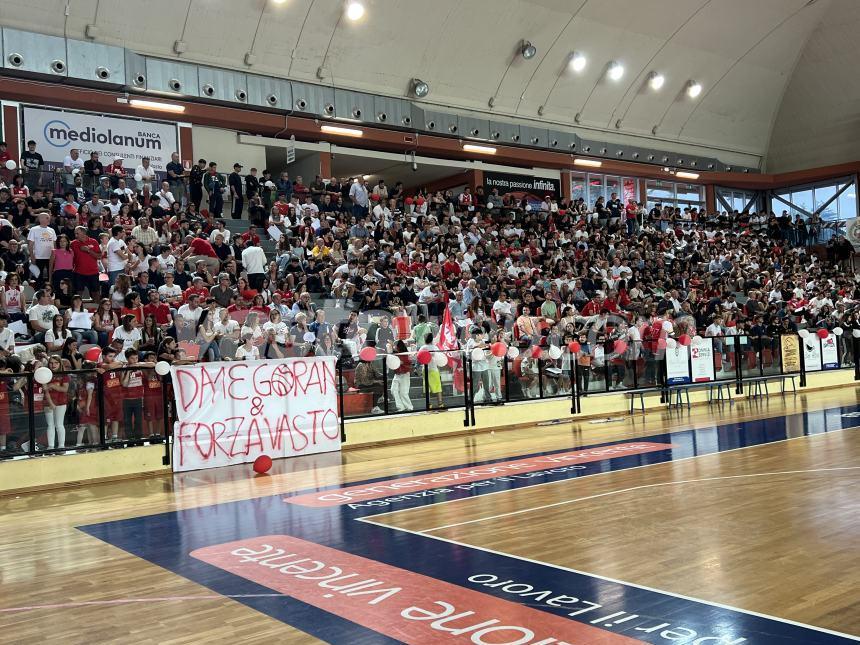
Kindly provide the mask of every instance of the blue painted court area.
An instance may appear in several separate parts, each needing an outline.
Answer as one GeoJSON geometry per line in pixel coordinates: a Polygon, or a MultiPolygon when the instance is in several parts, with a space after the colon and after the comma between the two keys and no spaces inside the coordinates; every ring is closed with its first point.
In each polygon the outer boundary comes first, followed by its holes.
{"type": "MultiPolygon", "coordinates": [[[[419,477],[441,472],[566,453],[571,449],[461,465],[373,480],[80,527],[89,534],[225,595],[272,594],[272,587],[258,583],[259,577],[237,574],[190,555],[195,550],[244,540],[260,542],[261,536],[288,536],[310,543],[310,552],[297,554],[314,558],[313,545],[341,552],[349,562],[378,563],[386,572],[399,571],[411,581],[416,573],[450,589],[452,585],[523,607],[524,611],[564,620],[579,640],[559,636],[507,641],[486,639],[486,643],[631,643],[681,643],[691,645],[819,645],[857,642],[857,638],[611,580],[371,523],[372,515],[591,475],[633,468],[851,428],[860,425],[858,418],[842,416],[860,410],[860,405],[676,432],[585,447],[589,449],[635,443],[673,444],[670,448],[579,463],[576,467],[539,469],[521,477],[487,474],[488,486],[435,488],[432,494],[377,495],[374,500],[386,503],[369,504],[364,500],[320,508],[291,503],[290,498],[419,477]]],[[[393,636],[390,617],[380,617],[379,624],[361,625],[340,605],[331,605],[332,593],[320,594],[319,600],[305,595],[236,599],[244,604],[328,642],[353,644],[421,641],[393,636]]],[[[460,635],[441,628],[434,642],[482,642],[477,632],[460,635]]],[[[382,608],[368,594],[367,616],[382,608]]],[[[267,577],[278,564],[268,564],[259,557],[249,566],[267,565],[267,577]]],[[[431,583],[426,591],[428,605],[435,600],[431,583]]],[[[245,555],[243,567],[255,559],[245,555]]]]}

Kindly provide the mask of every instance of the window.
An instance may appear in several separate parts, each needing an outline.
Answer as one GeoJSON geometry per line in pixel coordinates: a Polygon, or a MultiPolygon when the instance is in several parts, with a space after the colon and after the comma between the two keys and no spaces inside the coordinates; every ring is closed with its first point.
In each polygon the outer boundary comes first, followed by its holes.
{"type": "Polygon", "coordinates": [[[808,219],[810,213],[819,213],[823,223],[818,242],[825,242],[835,235],[844,234],[845,222],[858,216],[857,205],[857,184],[854,176],[810,185],[796,186],[775,191],[774,195],[790,203],[788,205],[774,198],[771,203],[772,210],[779,215],[785,210],[793,217],[799,216],[803,219],[808,219]]]}
{"type": "Polygon", "coordinates": [[[700,210],[705,208],[704,187],[696,184],[676,184],[675,182],[658,180],[646,180],[647,208],[652,208],[658,203],[664,206],[668,205],[677,208],[696,208],[700,210]]]}
{"type": "Polygon", "coordinates": [[[723,211],[728,210],[742,212],[749,206],[748,210],[752,213],[758,211],[757,194],[754,192],[728,188],[718,187],[716,189],[717,202],[716,206],[718,210],[723,211]]]}
{"type": "Polygon", "coordinates": [[[612,193],[616,193],[620,199],[626,203],[631,198],[638,202],[640,198],[639,189],[639,179],[635,178],[611,176],[590,173],[587,175],[571,173],[571,193],[572,199],[583,198],[589,207],[593,207],[598,197],[603,196],[605,200],[609,200],[612,193]]]}
{"type": "Polygon", "coordinates": [[[586,179],[585,175],[571,174],[571,196],[572,200],[576,200],[581,197],[587,201],[586,188],[586,179]]]}

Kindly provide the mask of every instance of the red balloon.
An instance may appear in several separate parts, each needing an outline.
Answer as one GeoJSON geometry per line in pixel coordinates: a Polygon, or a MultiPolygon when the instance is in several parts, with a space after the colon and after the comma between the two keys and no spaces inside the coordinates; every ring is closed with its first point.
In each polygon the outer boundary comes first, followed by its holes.
{"type": "Polygon", "coordinates": [[[367,362],[373,361],[377,356],[377,350],[373,347],[365,347],[360,351],[359,356],[360,359],[367,362]]]}
{"type": "Polygon", "coordinates": [[[568,350],[572,353],[577,353],[581,350],[581,346],[579,342],[575,341],[571,341],[568,345],[568,350]]]}
{"type": "Polygon", "coordinates": [[[256,473],[260,474],[264,474],[268,472],[271,468],[273,464],[272,458],[267,455],[261,455],[257,457],[253,464],[253,469],[256,473]]]}
{"type": "Polygon", "coordinates": [[[380,199],[380,195],[375,193],[371,194],[371,200],[374,201],[379,201],[380,199]]]}
{"type": "Polygon", "coordinates": [[[559,209],[558,212],[558,214],[563,216],[564,215],[566,214],[566,209],[559,209]]]}
{"type": "Polygon", "coordinates": [[[493,343],[491,347],[491,353],[496,357],[505,357],[508,348],[504,342],[498,341],[500,342],[493,343]]]}
{"type": "Polygon", "coordinates": [[[531,357],[535,359],[537,359],[541,357],[542,353],[542,349],[537,345],[536,345],[532,347],[531,352],[531,357]]]}
{"type": "Polygon", "coordinates": [[[829,336],[829,332],[828,330],[824,328],[820,328],[816,332],[819,338],[823,340],[825,339],[829,336]]]}
{"type": "Polygon", "coordinates": [[[432,359],[432,356],[430,351],[426,349],[422,349],[417,352],[416,357],[417,362],[422,365],[426,365],[430,363],[432,359]]]}
{"type": "Polygon", "coordinates": [[[419,197],[415,200],[417,205],[420,206],[424,205],[425,201],[426,200],[422,197],[419,197]]]}
{"type": "Polygon", "coordinates": [[[404,201],[407,206],[413,204],[413,198],[411,197],[406,197],[404,201]]]}
{"type": "Polygon", "coordinates": [[[667,345],[666,338],[659,338],[657,342],[657,345],[658,349],[662,350],[666,349],[667,345]]]}
{"type": "Polygon", "coordinates": [[[84,356],[85,360],[93,362],[98,362],[100,359],[102,353],[102,349],[97,346],[88,349],[84,356]]]}
{"type": "Polygon", "coordinates": [[[686,334],[682,334],[678,339],[678,343],[681,345],[685,346],[689,346],[691,343],[691,338],[686,334]]]}
{"type": "Polygon", "coordinates": [[[627,348],[627,343],[621,339],[615,341],[614,348],[614,353],[621,354],[625,352],[627,348]]]}

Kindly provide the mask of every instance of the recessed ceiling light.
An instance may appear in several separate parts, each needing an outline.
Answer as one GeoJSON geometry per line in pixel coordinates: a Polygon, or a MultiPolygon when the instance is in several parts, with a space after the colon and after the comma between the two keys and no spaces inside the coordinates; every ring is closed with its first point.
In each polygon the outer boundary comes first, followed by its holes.
{"type": "Polygon", "coordinates": [[[657,72],[652,72],[649,78],[648,83],[651,89],[656,91],[660,90],[663,86],[665,82],[665,77],[661,74],[657,72]]]}
{"type": "Polygon", "coordinates": [[[586,67],[587,61],[585,55],[580,52],[573,52],[570,59],[569,63],[569,67],[575,72],[581,72],[586,67]]]}
{"type": "Polygon", "coordinates": [[[677,171],[675,174],[676,177],[681,178],[694,180],[699,178],[699,173],[694,173],[683,171],[677,171]]]}
{"type": "Polygon", "coordinates": [[[608,67],[607,75],[610,79],[614,81],[620,80],[623,76],[625,70],[623,65],[618,62],[614,61],[608,67]]]}
{"type": "Polygon", "coordinates": [[[354,0],[349,2],[346,9],[346,14],[347,18],[353,21],[359,20],[363,17],[365,13],[365,9],[364,5],[360,2],[354,0]]]}
{"type": "Polygon", "coordinates": [[[575,158],[573,162],[576,166],[597,167],[601,167],[603,162],[596,160],[579,158],[575,158]]]}
{"type": "Polygon", "coordinates": [[[700,83],[693,81],[689,81],[686,92],[689,97],[693,99],[697,98],[702,92],[702,86],[700,83]]]}
{"type": "Polygon", "coordinates": [[[463,144],[463,150],[468,152],[472,152],[484,154],[496,154],[497,149],[494,147],[477,145],[473,144],[463,144]]]}
{"type": "Polygon", "coordinates": [[[358,129],[327,125],[322,125],[320,129],[322,132],[344,136],[357,137],[363,137],[363,130],[358,129]]]}

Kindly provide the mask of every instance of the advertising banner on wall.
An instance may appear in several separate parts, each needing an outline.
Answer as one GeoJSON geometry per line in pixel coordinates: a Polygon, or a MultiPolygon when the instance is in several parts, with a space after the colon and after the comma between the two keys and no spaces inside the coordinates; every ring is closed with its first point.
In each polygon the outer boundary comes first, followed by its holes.
{"type": "Polygon", "coordinates": [[[548,195],[556,199],[561,197],[560,181],[556,179],[492,172],[484,172],[484,180],[485,190],[488,194],[493,188],[497,188],[500,195],[513,194],[519,197],[525,197],[531,202],[540,202],[548,195]]]}
{"type": "Polygon", "coordinates": [[[800,371],[800,337],[793,335],[783,335],[781,338],[781,350],[782,364],[784,373],[792,373],[800,371]]]}
{"type": "Polygon", "coordinates": [[[837,337],[831,333],[825,338],[821,340],[821,355],[822,369],[826,370],[839,368],[839,360],[837,346],[837,337]]]}
{"type": "Polygon", "coordinates": [[[149,157],[152,167],[157,171],[164,171],[172,153],[178,151],[177,126],[173,124],[96,114],[55,110],[24,106],[22,110],[24,140],[34,140],[38,151],[47,163],[61,163],[72,148],[78,148],[81,159],[88,160],[91,152],[98,152],[102,163],[110,162],[115,157],[123,158],[125,168],[133,168],[140,164],[142,157],[149,157]]]}
{"type": "Polygon", "coordinates": [[[804,355],[804,366],[806,372],[818,371],[822,371],[822,365],[821,344],[816,335],[812,335],[802,341],[804,355]]]}
{"type": "Polygon", "coordinates": [[[340,424],[336,386],[334,356],[256,361],[216,362],[171,367],[178,418],[174,426],[173,471],[185,471],[252,462],[262,455],[277,458],[305,455],[339,450],[341,446],[340,424]]]}
{"type": "Polygon", "coordinates": [[[678,344],[673,348],[667,348],[665,351],[666,360],[667,384],[675,384],[690,383],[691,379],[689,359],[689,347],[678,344]]]}
{"type": "Polygon", "coordinates": [[[702,339],[690,347],[692,381],[697,383],[700,382],[709,382],[715,380],[714,364],[713,338],[708,337],[702,339]]]}

